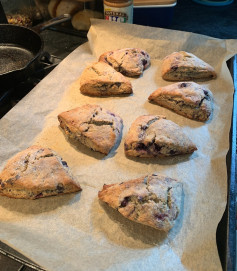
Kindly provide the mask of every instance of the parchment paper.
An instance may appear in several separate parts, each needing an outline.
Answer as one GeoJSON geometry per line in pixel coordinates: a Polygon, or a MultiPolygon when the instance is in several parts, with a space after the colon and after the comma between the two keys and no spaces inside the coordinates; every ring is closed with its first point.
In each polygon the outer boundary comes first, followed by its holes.
{"type": "Polygon", "coordinates": [[[19,251],[48,270],[62,271],[95,270],[210,270],[221,270],[216,243],[216,229],[224,211],[226,203],[227,188],[226,155],[229,148],[228,139],[231,121],[233,86],[231,76],[226,65],[226,60],[236,53],[237,44],[235,40],[220,40],[191,33],[132,25],[124,25],[101,20],[92,20],[92,25],[88,34],[89,42],[79,47],[64,60],[0,121],[0,158],[1,170],[11,156],[33,144],[37,144],[54,149],[66,160],[74,175],[83,188],[83,192],[40,199],[34,201],[10,199],[5,197],[0,197],[0,239],[19,251]],[[168,234],[127,220],[118,213],[98,201],[97,194],[104,184],[117,183],[154,172],[160,172],[183,182],[184,190],[184,197],[182,209],[174,228],[168,234]],[[161,60],[168,54],[180,50],[184,50],[193,53],[213,66],[216,70],[218,75],[217,79],[200,83],[210,88],[214,96],[214,114],[208,122],[203,123],[187,119],[159,106],[149,103],[147,98],[157,88],[171,83],[161,79],[160,72],[161,60]],[[100,54],[106,51],[126,47],[139,47],[148,51],[151,56],[151,65],[140,78],[131,79],[135,94],[125,97],[94,98],[81,95],[79,89],[79,76],[87,65],[97,60],[100,54]],[[197,146],[198,150],[194,154],[180,157],[161,159],[131,159],[126,157],[123,150],[124,138],[132,122],[141,114],[161,114],[180,125],[197,146]],[[107,156],[91,151],[81,144],[75,145],[68,141],[58,126],[57,115],[61,112],[87,103],[98,104],[118,114],[123,118],[124,126],[121,142],[107,156]]]}

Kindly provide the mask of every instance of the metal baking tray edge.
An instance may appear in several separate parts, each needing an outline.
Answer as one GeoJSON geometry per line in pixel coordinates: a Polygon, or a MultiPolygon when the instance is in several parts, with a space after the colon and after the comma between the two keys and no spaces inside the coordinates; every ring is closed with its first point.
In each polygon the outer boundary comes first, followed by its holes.
{"type": "Polygon", "coordinates": [[[23,265],[20,269],[20,270],[24,270],[23,266],[31,268],[32,270],[41,271],[47,271],[41,267],[15,250],[10,247],[4,243],[0,241],[0,253],[13,260],[23,265]]]}
{"type": "MultiPolygon", "coordinates": [[[[233,101],[232,122],[231,126],[229,139],[230,143],[230,148],[227,155],[226,159],[228,178],[228,184],[227,203],[225,211],[221,220],[217,228],[216,238],[218,251],[223,271],[237,271],[236,262],[236,187],[237,173],[236,166],[237,158],[236,160],[237,148],[236,142],[237,132],[237,54],[231,58],[231,59],[227,61],[227,64],[233,79],[234,87],[233,101]]],[[[0,253],[20,263],[37,271],[46,271],[46,270],[29,260],[16,251],[11,248],[7,249],[9,247],[0,241],[0,253]]]]}
{"type": "Polygon", "coordinates": [[[233,102],[232,121],[230,146],[230,151],[231,159],[229,177],[229,183],[228,188],[229,186],[227,206],[228,210],[227,244],[226,257],[227,255],[226,267],[225,265],[227,271],[235,271],[236,269],[236,211],[236,187],[237,173],[236,166],[237,158],[236,160],[237,148],[236,142],[237,140],[237,54],[231,60],[232,64],[232,68],[230,70],[232,75],[234,86],[233,102]]]}
{"type": "Polygon", "coordinates": [[[229,136],[230,147],[227,155],[226,160],[228,179],[227,203],[225,211],[221,220],[217,228],[216,238],[219,255],[223,271],[236,271],[236,185],[237,175],[236,166],[237,158],[236,160],[237,148],[236,142],[237,132],[237,54],[231,58],[231,59],[227,61],[227,64],[233,79],[234,88],[233,99],[232,121],[229,136]]]}

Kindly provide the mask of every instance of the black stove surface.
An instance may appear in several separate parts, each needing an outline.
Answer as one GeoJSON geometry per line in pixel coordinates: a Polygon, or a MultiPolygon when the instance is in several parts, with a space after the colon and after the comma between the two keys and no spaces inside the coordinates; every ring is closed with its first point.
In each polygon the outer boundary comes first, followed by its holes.
{"type": "MultiPolygon", "coordinates": [[[[87,41],[86,34],[85,32],[79,33],[72,31],[67,32],[67,29],[58,27],[47,30],[41,33],[44,43],[44,52],[33,74],[26,80],[17,84],[14,88],[1,90],[0,95],[0,119],[10,110],[23,98],[46,76],[68,55],[79,46],[87,41]]],[[[44,271],[44,269],[40,267],[35,263],[4,243],[0,241],[0,271],[36,271],[34,270],[44,271]]]]}
{"type": "Polygon", "coordinates": [[[26,80],[16,84],[15,86],[9,89],[1,89],[0,96],[0,118],[1,118],[10,110],[23,98],[46,76],[63,60],[46,52],[44,52],[41,57],[35,69],[35,70],[26,80]]]}
{"type": "Polygon", "coordinates": [[[44,52],[41,57],[36,66],[33,73],[24,81],[16,85],[12,88],[8,89],[0,89],[0,119],[20,101],[24,97],[46,76],[68,55],[75,49],[79,46],[87,41],[86,32],[82,32],[76,31],[70,28],[64,27],[56,26],[44,31],[40,34],[43,40],[44,46],[44,52]]]}

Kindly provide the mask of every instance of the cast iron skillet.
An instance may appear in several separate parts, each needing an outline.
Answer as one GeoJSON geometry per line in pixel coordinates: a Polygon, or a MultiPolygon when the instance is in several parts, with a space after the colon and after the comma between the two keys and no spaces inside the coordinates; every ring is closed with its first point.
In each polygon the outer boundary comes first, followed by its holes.
{"type": "Polygon", "coordinates": [[[39,32],[53,25],[61,23],[70,20],[71,16],[69,14],[65,14],[61,16],[53,19],[36,27],[31,29],[24,27],[14,25],[6,24],[0,24],[0,88],[0,92],[7,88],[10,88],[16,84],[28,78],[35,68],[36,63],[42,53],[43,49],[43,41],[40,36],[37,32],[39,32]]]}

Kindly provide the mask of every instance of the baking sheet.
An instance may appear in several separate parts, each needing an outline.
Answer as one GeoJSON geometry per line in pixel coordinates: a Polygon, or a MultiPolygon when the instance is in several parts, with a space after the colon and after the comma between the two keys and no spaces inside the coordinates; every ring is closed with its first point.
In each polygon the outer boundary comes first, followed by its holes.
{"type": "Polygon", "coordinates": [[[216,247],[216,228],[225,209],[227,189],[226,155],[229,148],[229,133],[231,122],[233,87],[231,76],[226,65],[226,60],[236,53],[236,40],[219,40],[191,33],[140,26],[118,24],[101,20],[92,20],[92,26],[88,34],[89,42],[79,47],[64,60],[30,93],[0,121],[0,163],[2,169],[7,159],[19,151],[33,144],[39,144],[54,149],[66,160],[83,189],[81,193],[41,199],[33,201],[8,199],[4,197],[0,198],[0,239],[22,253],[48,270],[158,270],[222,270],[216,247]],[[184,182],[184,198],[182,211],[174,228],[167,234],[163,233],[151,228],[128,221],[118,213],[98,201],[97,194],[104,184],[121,182],[152,172],[160,172],[184,182]],[[170,84],[160,78],[160,66],[162,58],[168,54],[179,50],[184,50],[195,54],[214,66],[218,74],[218,79],[201,83],[211,89],[214,95],[214,114],[209,122],[201,123],[187,119],[168,110],[149,103],[146,99],[157,87],[170,84]],[[125,97],[94,98],[81,95],[79,91],[79,77],[86,66],[96,60],[100,54],[106,51],[124,47],[139,47],[148,51],[151,56],[152,65],[141,78],[131,79],[134,91],[133,95],[125,97]],[[142,114],[162,114],[179,124],[199,148],[193,155],[163,159],[132,159],[125,157],[123,150],[124,138],[132,121],[142,114]],[[124,123],[123,135],[119,146],[106,156],[94,152],[79,144],[76,146],[68,141],[58,126],[57,115],[61,112],[86,103],[99,104],[122,116],[124,123]]]}

